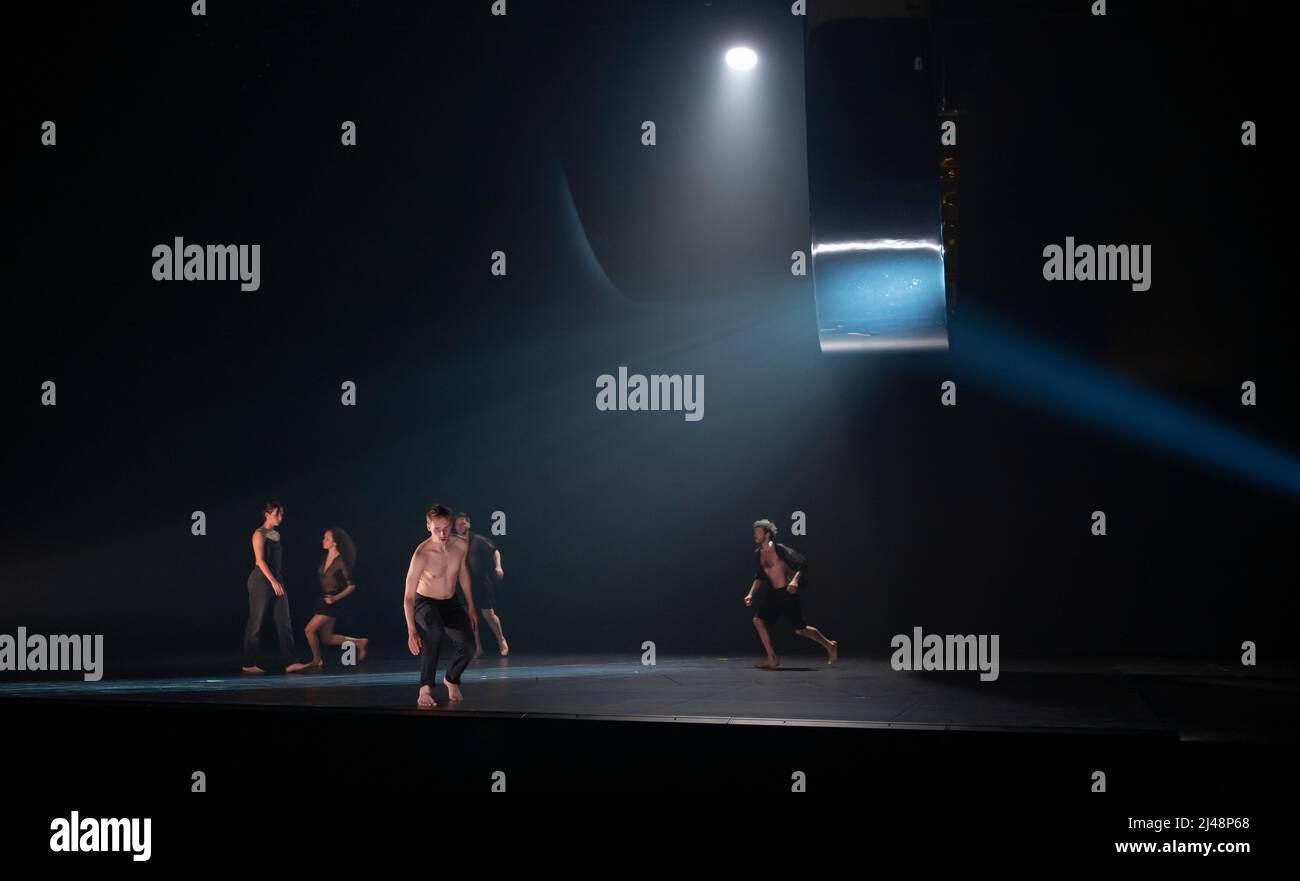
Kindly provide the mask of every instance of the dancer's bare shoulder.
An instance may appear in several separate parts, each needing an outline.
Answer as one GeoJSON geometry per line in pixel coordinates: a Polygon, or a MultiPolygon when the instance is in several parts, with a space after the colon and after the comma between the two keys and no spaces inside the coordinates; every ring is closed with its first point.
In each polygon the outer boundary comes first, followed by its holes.
{"type": "Polygon", "coordinates": [[[412,561],[413,565],[418,564],[423,566],[430,556],[432,538],[426,538],[417,545],[412,555],[412,561]]]}

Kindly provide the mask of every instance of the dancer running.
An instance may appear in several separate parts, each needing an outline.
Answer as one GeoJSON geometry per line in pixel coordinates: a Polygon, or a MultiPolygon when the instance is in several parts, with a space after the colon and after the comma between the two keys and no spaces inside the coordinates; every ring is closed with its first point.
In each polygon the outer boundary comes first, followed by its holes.
{"type": "MultiPolygon", "coordinates": [[[[509,646],[504,636],[501,621],[495,610],[495,584],[504,577],[500,550],[485,536],[470,531],[471,522],[467,513],[458,512],[454,522],[456,534],[468,542],[466,561],[477,607],[481,612],[498,643],[499,651],[502,657],[508,656],[509,646]]],[[[475,659],[482,656],[481,630],[475,629],[475,659]]]]}
{"type": "Polygon", "coordinates": [[[769,629],[783,616],[790,623],[795,633],[819,644],[827,651],[829,665],[838,661],[838,643],[825,637],[817,628],[807,624],[803,618],[799,590],[807,568],[804,558],[788,546],[774,542],[777,529],[772,521],[763,518],[752,525],[755,545],[755,576],[744,602],[754,608],[753,622],[766,653],[766,660],[755,664],[760,669],[775,669],[780,665],[772,646],[769,629]]]}

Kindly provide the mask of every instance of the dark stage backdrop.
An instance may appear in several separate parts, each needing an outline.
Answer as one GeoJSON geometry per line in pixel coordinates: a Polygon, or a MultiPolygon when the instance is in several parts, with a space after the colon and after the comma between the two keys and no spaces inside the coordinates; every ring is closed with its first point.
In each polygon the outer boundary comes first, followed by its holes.
{"type": "Polygon", "coordinates": [[[383,654],[403,651],[402,579],[431,502],[507,518],[499,609],[516,651],[705,651],[726,654],[757,649],[742,597],[752,573],[751,521],[770,516],[812,563],[807,615],[852,653],[885,654],[895,632],[1000,633],[1003,656],[1116,654],[1232,658],[1249,638],[1271,657],[1292,653],[1297,498],[1016,391],[1015,377],[989,380],[964,321],[977,319],[1295,454],[1294,306],[1272,204],[1287,197],[1271,6],[1134,3],[1097,20],[1083,3],[940,4],[934,32],[951,102],[962,109],[959,296],[948,354],[832,358],[819,352],[811,280],[790,274],[790,252],[809,247],[801,21],[785,3],[511,3],[503,19],[487,3],[213,3],[200,19],[184,3],[49,6],[13,26],[11,240],[6,310],[2,632],[105,633],[108,674],[188,658],[237,658],[260,502],[283,501],[286,579],[298,632],[309,614],[322,530],[342,525],[359,543],[357,627],[383,654]],[[1044,282],[1042,248],[1069,235],[1093,243],[1151,243],[1153,288],[1044,282]],[[261,290],[224,282],[154,282],[151,249],[180,235],[188,242],[261,245],[261,290]],[[704,417],[595,409],[596,377],[619,370],[704,376],[704,417]],[[720,50],[739,38],[759,46],[761,99],[740,142],[718,133],[720,50]],[[958,382],[959,406],[940,407],[940,382],[958,382]],[[1260,146],[1240,145],[1243,119],[1259,123],[1260,146]],[[1259,383],[1260,405],[1240,406],[1244,380],[1259,383]],[[1091,512],[1106,510],[1109,535],[1091,535],[1091,512]],[[42,121],[57,122],[57,147],[40,145],[42,121]],[[641,146],[642,121],[656,121],[659,145],[641,146]],[[339,144],[343,120],[357,123],[357,146],[339,144]],[[57,382],[57,407],[40,405],[44,381],[57,382]],[[358,406],[340,405],[343,382],[356,382],[358,406]],[[794,511],[806,514],[807,536],[789,536],[794,511]],[[208,534],[191,535],[193,511],[206,512],[208,534]],[[507,276],[490,274],[495,250],[507,254],[507,276]]]}

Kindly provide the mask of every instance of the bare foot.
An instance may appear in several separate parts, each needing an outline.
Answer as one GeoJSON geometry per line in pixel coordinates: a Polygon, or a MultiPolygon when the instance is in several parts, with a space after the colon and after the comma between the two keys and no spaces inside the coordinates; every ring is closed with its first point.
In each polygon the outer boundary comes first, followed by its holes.
{"type": "Polygon", "coordinates": [[[357,646],[358,655],[356,660],[359,662],[365,660],[369,638],[358,638],[355,642],[357,646]]]}
{"type": "Polygon", "coordinates": [[[433,697],[431,690],[429,686],[422,686],[419,691],[417,706],[421,708],[433,708],[437,706],[437,702],[433,697]]]}
{"type": "Polygon", "coordinates": [[[449,682],[444,676],[443,684],[447,687],[449,699],[453,701],[458,701],[463,700],[463,693],[458,684],[449,682]]]}
{"type": "Polygon", "coordinates": [[[246,674],[261,674],[266,673],[264,669],[258,666],[242,666],[240,671],[246,674]]]}
{"type": "Polygon", "coordinates": [[[828,665],[835,665],[838,660],[838,641],[830,640],[830,647],[828,650],[828,665]]]}
{"type": "Polygon", "coordinates": [[[500,641],[500,655],[504,657],[508,656],[509,652],[509,648],[508,644],[504,638],[500,641]]]}
{"type": "Polygon", "coordinates": [[[481,647],[477,647],[474,656],[473,654],[473,659],[477,659],[481,657],[483,653],[481,647]]]}
{"type": "Polygon", "coordinates": [[[288,665],[285,669],[285,673],[293,673],[300,672],[311,669],[316,669],[323,666],[323,662],[312,662],[306,663],[298,662],[288,665]]]}
{"type": "Polygon", "coordinates": [[[753,665],[759,669],[775,669],[779,667],[779,662],[774,656],[765,661],[757,662],[753,665]]]}

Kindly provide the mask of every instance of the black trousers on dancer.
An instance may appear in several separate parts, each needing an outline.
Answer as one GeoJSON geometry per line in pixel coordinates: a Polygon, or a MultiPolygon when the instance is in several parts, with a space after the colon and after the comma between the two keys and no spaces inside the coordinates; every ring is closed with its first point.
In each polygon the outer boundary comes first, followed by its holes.
{"type": "Polygon", "coordinates": [[[473,639],[472,626],[465,608],[456,597],[439,600],[417,595],[415,600],[414,617],[418,629],[423,631],[420,685],[434,687],[436,683],[436,671],[444,631],[454,644],[454,655],[446,676],[448,682],[459,684],[463,672],[473,656],[473,639]]]}
{"type": "Polygon", "coordinates": [[[243,666],[258,666],[260,650],[260,633],[268,608],[273,607],[273,617],[276,627],[281,659],[286,667],[294,661],[294,643],[287,595],[276,596],[270,584],[260,570],[254,570],[248,578],[249,612],[243,643],[243,666]]]}

